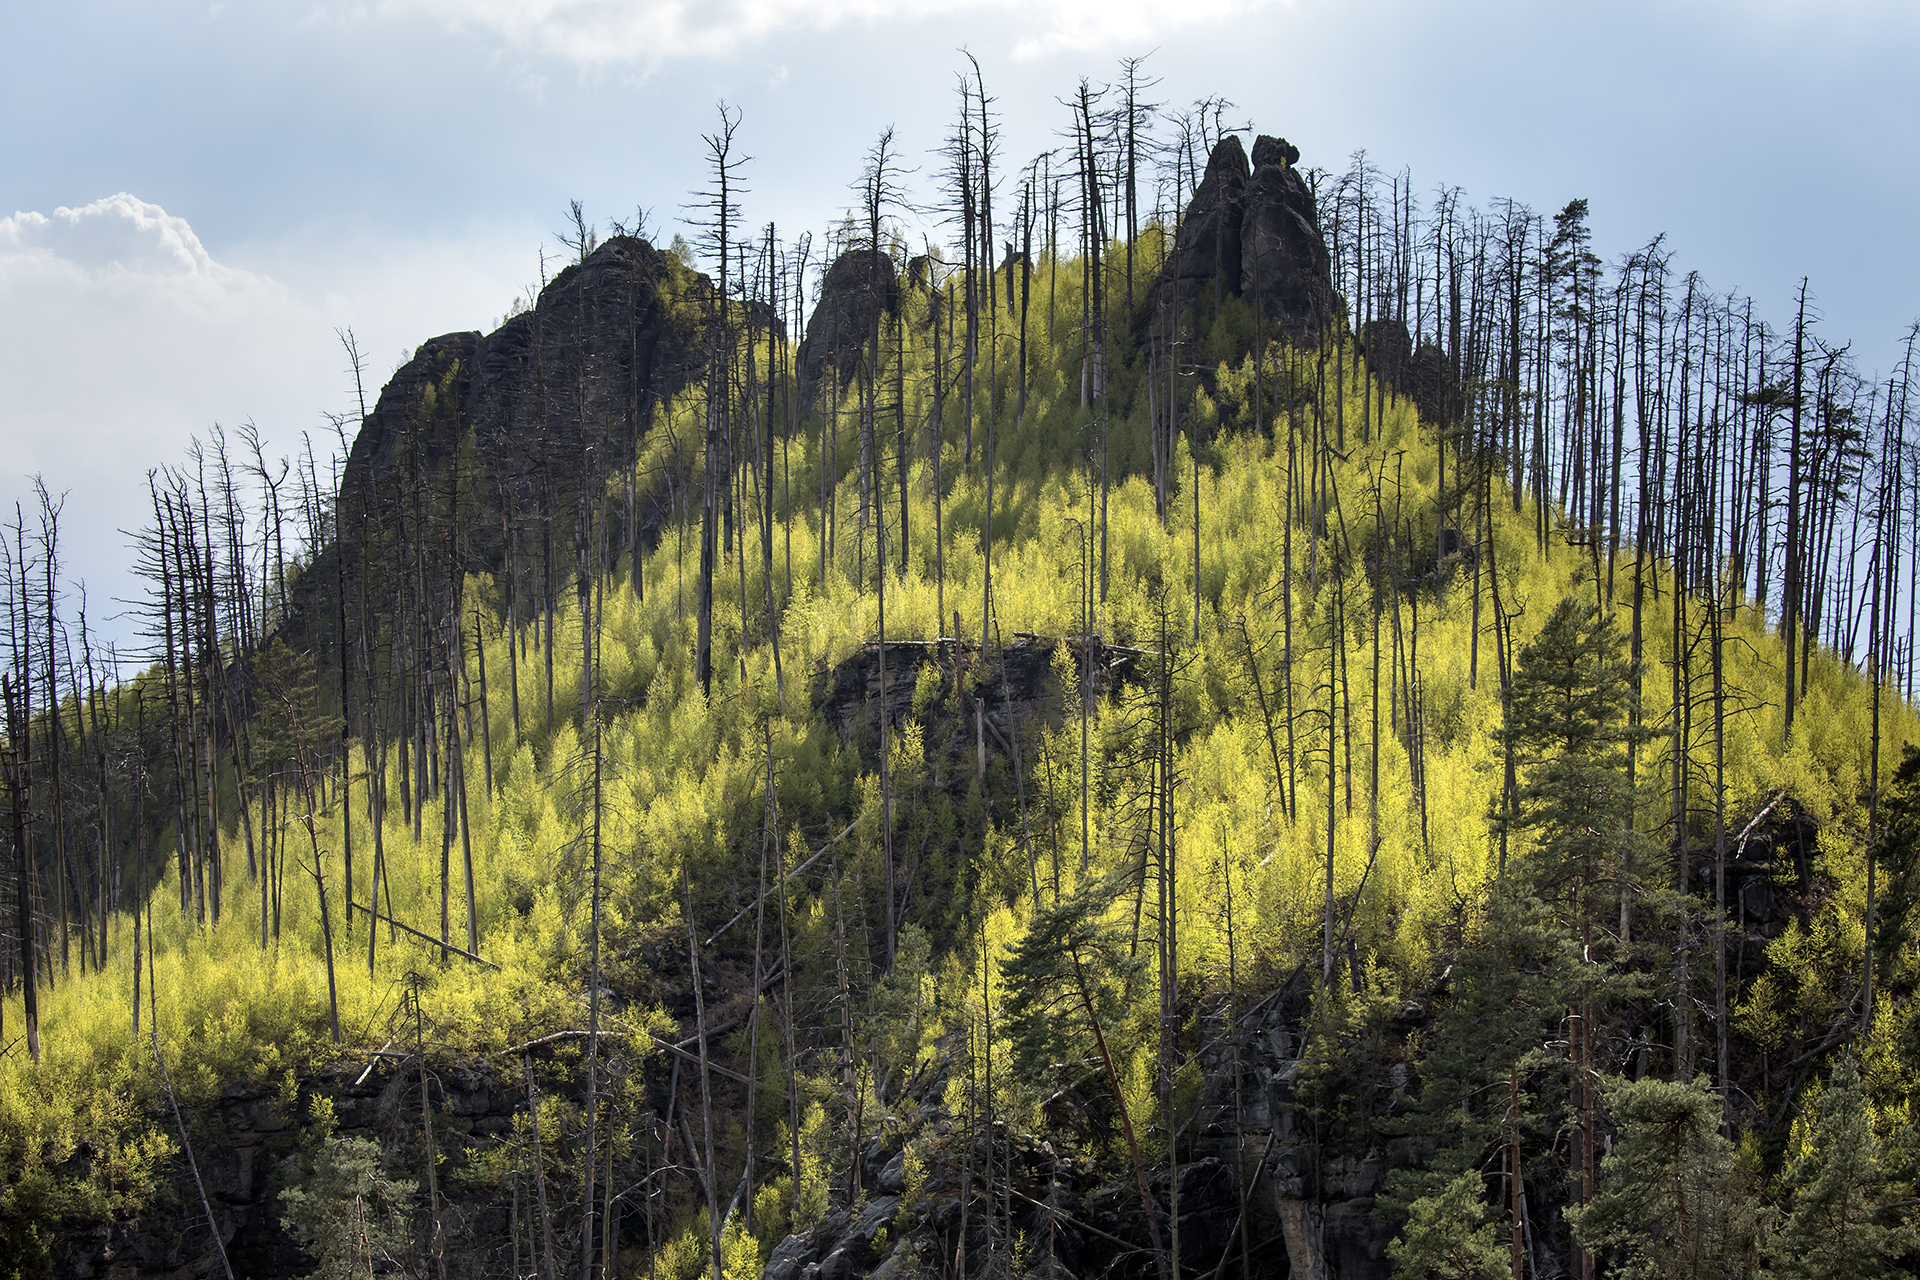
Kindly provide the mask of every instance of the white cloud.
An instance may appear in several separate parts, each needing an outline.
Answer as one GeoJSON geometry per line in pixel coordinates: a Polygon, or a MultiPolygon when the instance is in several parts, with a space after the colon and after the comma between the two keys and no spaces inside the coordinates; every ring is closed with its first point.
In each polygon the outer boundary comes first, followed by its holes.
{"type": "MultiPolygon", "coordinates": [[[[482,234],[432,244],[323,241],[306,233],[246,250],[256,270],[216,260],[186,220],[124,192],[80,207],[0,218],[0,425],[0,508],[10,517],[15,499],[31,509],[29,477],[41,472],[51,492],[69,492],[62,538],[68,575],[88,582],[96,622],[114,598],[131,598],[142,589],[129,573],[132,557],[121,531],[139,529],[150,519],[145,482],[147,468],[181,463],[192,436],[253,418],[276,452],[295,452],[302,430],[325,429],[323,411],[348,409],[352,390],[334,329],[351,324],[370,354],[369,397],[413,346],[441,331],[489,327],[514,293],[513,260],[530,258],[534,240],[526,235],[482,234]]],[[[134,634],[128,622],[104,630],[124,642],[134,634]]]]}
{"type": "Polygon", "coordinates": [[[1108,49],[1120,45],[1144,46],[1183,28],[1268,7],[1277,0],[1191,0],[1175,7],[1149,0],[926,0],[718,0],[713,4],[683,0],[375,0],[370,4],[321,4],[315,16],[345,22],[424,16],[455,28],[488,34],[520,50],[564,58],[591,67],[637,62],[649,68],[682,58],[725,57],[785,30],[827,31],[852,23],[875,25],[977,16],[992,19],[1016,58],[1108,49]]]}
{"type": "Polygon", "coordinates": [[[63,259],[79,267],[172,275],[215,275],[220,271],[187,223],[156,206],[123,192],[76,209],[60,206],[51,216],[28,211],[0,220],[0,259],[63,259]]]}
{"type": "MultiPolygon", "coordinates": [[[[0,406],[0,498],[8,505],[27,494],[29,475],[42,473],[50,490],[69,493],[63,525],[63,555],[70,577],[87,579],[96,623],[113,597],[128,598],[140,589],[126,570],[132,559],[120,530],[140,528],[146,515],[145,469],[179,461],[188,439],[217,420],[232,425],[254,414],[265,425],[284,411],[303,381],[289,363],[303,344],[328,337],[325,319],[271,278],[217,263],[185,220],[124,192],[84,206],[0,218],[0,383],[9,389],[0,406]]],[[[132,629],[107,627],[107,633],[128,641],[132,629]]]]}

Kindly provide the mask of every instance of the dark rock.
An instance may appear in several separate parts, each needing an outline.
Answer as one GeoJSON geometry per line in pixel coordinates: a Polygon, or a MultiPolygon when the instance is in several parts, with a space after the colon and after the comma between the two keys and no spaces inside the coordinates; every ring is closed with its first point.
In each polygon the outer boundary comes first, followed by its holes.
{"type": "Polygon", "coordinates": [[[398,368],[382,388],[374,408],[362,424],[349,453],[342,492],[351,492],[363,481],[371,483],[408,462],[415,448],[423,462],[447,457],[459,438],[476,352],[482,340],[481,333],[470,331],[437,336],[418,346],[412,358],[398,368]]]}
{"type": "MultiPolygon", "coordinates": [[[[570,557],[576,499],[592,493],[635,456],[655,408],[688,386],[704,369],[713,287],[707,279],[641,239],[614,236],[545,285],[531,309],[512,315],[493,333],[457,332],[428,340],[388,379],[352,441],[339,487],[338,539],[321,548],[289,599],[284,636],[293,647],[330,645],[337,618],[318,590],[362,554],[362,532],[387,519],[419,486],[431,502],[446,500],[446,478],[457,449],[467,449],[460,495],[464,570],[497,569],[506,562],[506,524],[554,528],[559,555],[570,557]]],[[[651,543],[671,513],[671,474],[657,468],[635,491],[633,512],[617,523],[643,545],[651,543]]],[[[760,303],[747,308],[748,322],[778,327],[778,319],[760,303]]],[[[693,467],[693,457],[676,449],[674,465],[684,474],[693,467]]]]}
{"type": "Polygon", "coordinates": [[[1369,1196],[1329,1204],[1324,1211],[1324,1248],[1335,1275],[1342,1280],[1388,1280],[1390,1269],[1385,1250],[1393,1234],[1375,1214],[1375,1200],[1369,1196]]]}
{"type": "Polygon", "coordinates": [[[1268,165],[1295,166],[1300,158],[1299,149],[1284,138],[1277,138],[1267,135],[1259,135],[1254,144],[1251,155],[1252,166],[1256,170],[1268,165]]]}
{"type": "MultiPolygon", "coordinates": [[[[817,702],[823,719],[864,753],[878,751],[878,717],[883,713],[896,728],[915,716],[922,721],[930,760],[937,751],[970,758],[977,752],[1010,752],[1011,735],[1022,731],[1033,715],[1057,714],[1062,696],[1054,662],[1057,649],[1066,646],[1077,669],[1089,655],[1081,637],[1050,638],[1017,633],[1014,642],[986,655],[990,674],[978,700],[966,691],[965,667],[983,661],[976,645],[963,641],[889,641],[885,648],[885,683],[881,681],[881,646],[869,643],[835,667],[818,675],[817,702]],[[924,665],[935,664],[940,684],[930,704],[918,710],[913,705],[924,665]],[[961,685],[959,714],[949,714],[958,681],[961,685]]],[[[1092,638],[1092,689],[1103,694],[1115,681],[1131,678],[1142,653],[1092,638]]]]}
{"type": "Polygon", "coordinates": [[[1230,134],[1217,143],[1208,161],[1205,173],[1185,211],[1170,266],[1175,284],[1208,282],[1220,277],[1229,293],[1238,293],[1241,274],[1243,217],[1249,174],[1247,155],[1238,137],[1230,134]]]}
{"type": "Polygon", "coordinates": [[[763,1280],[797,1280],[804,1268],[809,1264],[810,1248],[807,1236],[789,1234],[776,1246],[763,1270],[763,1280]]]}
{"type": "Polygon", "coordinates": [[[377,476],[416,443],[434,460],[442,459],[466,430],[473,430],[483,459],[496,463],[533,459],[544,445],[574,457],[589,444],[581,422],[634,427],[654,402],[684,387],[703,362],[702,324],[677,302],[680,291],[710,287],[642,239],[616,235],[546,285],[533,308],[513,316],[492,334],[456,333],[429,340],[390,378],[353,444],[342,489],[350,495],[369,467],[377,476]],[[568,430],[551,429],[564,420],[568,430]]]}
{"type": "MultiPolygon", "coordinates": [[[[259,1083],[231,1087],[187,1116],[197,1170],[234,1275],[272,1280],[309,1274],[316,1262],[294,1243],[282,1224],[281,1188],[300,1175],[314,1139],[311,1123],[323,1098],[332,1105],[338,1135],[379,1141],[397,1176],[410,1176],[419,1158],[419,1075],[412,1065],[379,1058],[370,1072],[365,1061],[334,1063],[298,1077],[292,1098],[259,1083]]],[[[459,1176],[471,1155],[495,1146],[494,1134],[511,1133],[526,1104],[523,1082],[502,1080],[492,1063],[477,1059],[436,1064],[429,1077],[436,1136],[451,1179],[441,1184],[450,1275],[499,1275],[495,1262],[509,1248],[511,1188],[492,1179],[459,1176]]],[[[179,1279],[222,1275],[212,1231],[184,1155],[177,1152],[159,1174],[162,1186],[137,1217],[62,1229],[55,1248],[56,1274],[179,1279]]],[[[805,1257],[809,1263],[846,1233],[852,1219],[844,1212],[822,1224],[827,1233],[805,1257]]],[[[83,1146],[69,1163],[82,1162],[98,1158],[83,1146]]],[[[172,1116],[154,1117],[171,1133],[172,1116]]]]}
{"type": "Polygon", "coordinates": [[[1296,166],[1300,152],[1285,140],[1262,136],[1255,141],[1253,169],[1245,189],[1243,221],[1239,237],[1239,295],[1291,334],[1309,337],[1340,314],[1330,275],[1330,259],[1318,221],[1315,198],[1296,166]]]}
{"type": "Polygon", "coordinates": [[[899,307],[900,283],[889,255],[874,249],[851,249],[842,253],[827,270],[798,355],[799,388],[802,406],[810,409],[829,370],[839,383],[850,379],[859,366],[860,358],[882,314],[894,314],[899,307]]]}
{"type": "Polygon", "coordinates": [[[1384,388],[1412,401],[1421,420],[1442,426],[1453,420],[1457,398],[1451,363],[1439,345],[1427,340],[1415,349],[1404,322],[1396,318],[1371,320],[1360,328],[1360,345],[1369,369],[1384,388]]]}
{"type": "Polygon", "coordinates": [[[1330,259],[1318,221],[1315,197],[1297,167],[1299,150],[1284,140],[1261,134],[1254,143],[1251,167],[1239,137],[1228,135],[1214,147],[1203,178],[1186,208],[1166,273],[1153,293],[1154,303],[1186,308],[1214,295],[1238,297],[1296,339],[1309,339],[1343,313],[1331,280],[1330,259]]]}
{"type": "Polygon", "coordinates": [[[898,1195],[883,1195],[872,1201],[853,1222],[839,1248],[852,1250],[862,1261],[869,1262],[874,1259],[873,1246],[878,1233],[892,1223],[901,1199],[898,1195]]]}
{"type": "Polygon", "coordinates": [[[892,1280],[915,1273],[911,1246],[903,1241],[888,1253],[887,1258],[870,1273],[869,1280],[892,1280]]]}
{"type": "Polygon", "coordinates": [[[894,1155],[881,1170],[877,1180],[882,1191],[890,1195],[898,1196],[905,1191],[905,1151],[894,1155]]]}

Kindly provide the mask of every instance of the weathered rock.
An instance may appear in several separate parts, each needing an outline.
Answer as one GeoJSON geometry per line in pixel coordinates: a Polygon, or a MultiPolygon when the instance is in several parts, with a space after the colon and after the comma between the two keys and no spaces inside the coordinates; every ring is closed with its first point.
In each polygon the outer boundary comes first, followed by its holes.
{"type": "MultiPolygon", "coordinates": [[[[291,1097],[261,1083],[232,1086],[187,1116],[195,1166],[211,1207],[212,1230],[184,1155],[177,1153],[161,1174],[164,1185],[139,1216],[88,1229],[61,1230],[54,1256],[55,1274],[179,1280],[223,1275],[213,1237],[216,1229],[234,1275],[264,1279],[308,1275],[314,1264],[283,1227],[280,1192],[314,1142],[310,1123],[322,1098],[331,1105],[337,1135],[378,1141],[397,1177],[419,1167],[419,1073],[381,1058],[369,1072],[364,1063],[338,1063],[299,1077],[291,1097]]],[[[461,1169],[469,1155],[493,1146],[492,1134],[512,1132],[516,1110],[524,1114],[525,1094],[484,1059],[437,1064],[428,1080],[436,1137],[448,1173],[461,1169]]],[[[478,1277],[505,1274],[496,1261],[509,1250],[511,1189],[489,1181],[452,1177],[440,1185],[449,1274],[478,1277]]],[[[172,1115],[154,1117],[171,1137],[172,1115]]],[[[92,1158],[84,1147],[75,1159],[92,1158]]]]}
{"type": "Polygon", "coordinates": [[[1292,1275],[1300,1280],[1328,1280],[1319,1206],[1297,1197],[1281,1196],[1275,1198],[1274,1208],[1280,1223],[1292,1275]]]}
{"type": "Polygon", "coordinates": [[[881,1190],[889,1195],[898,1196],[905,1191],[905,1151],[894,1155],[881,1170],[878,1179],[881,1190]]]}
{"type": "Polygon", "coordinates": [[[1388,1280],[1390,1271],[1385,1249],[1392,1235],[1375,1217],[1375,1201],[1371,1196],[1331,1203],[1325,1210],[1323,1225],[1326,1251],[1340,1280],[1388,1280]]]}
{"type": "Polygon", "coordinates": [[[1220,278],[1229,293],[1239,293],[1242,255],[1242,231],[1249,174],[1247,155],[1238,137],[1230,134],[1220,140],[1211,153],[1205,172],[1184,214],[1170,265],[1172,278],[1178,283],[1200,284],[1220,278]]]}
{"type": "Polygon", "coordinates": [[[1435,424],[1449,423],[1457,404],[1451,363],[1437,343],[1425,340],[1415,350],[1403,320],[1389,318],[1370,321],[1360,328],[1360,344],[1369,368],[1383,387],[1411,400],[1422,420],[1435,424]]]}
{"type": "Polygon", "coordinates": [[[798,357],[799,386],[802,408],[811,408],[829,371],[841,383],[853,376],[876,323],[883,314],[893,314],[899,306],[900,283],[892,261],[884,252],[871,249],[851,249],[842,253],[827,270],[798,357]]]}
{"type": "MultiPolygon", "coordinates": [[[[824,719],[864,752],[877,750],[879,716],[884,714],[896,729],[913,716],[921,719],[930,759],[938,752],[983,760],[989,751],[1011,753],[1011,735],[1024,731],[1033,717],[1060,714],[1062,690],[1054,665],[1056,650],[1065,645],[1077,669],[1089,656],[1080,637],[1051,638],[1016,633],[1013,642],[982,657],[977,646],[965,641],[889,641],[885,648],[885,683],[881,681],[881,646],[871,642],[819,677],[817,704],[824,719]],[[914,706],[925,666],[934,665],[939,684],[925,707],[914,706]],[[967,671],[985,662],[987,675],[977,698],[968,689],[967,671]],[[956,681],[961,686],[955,715],[956,681]]],[[[1143,655],[1138,650],[1113,645],[1096,635],[1092,640],[1092,690],[1102,696],[1115,681],[1131,678],[1143,655]]]]}
{"type": "Polygon", "coordinates": [[[856,1218],[843,1209],[834,1211],[804,1234],[790,1234],[776,1247],[762,1271],[763,1280],[845,1280],[868,1273],[893,1247],[876,1245],[882,1232],[893,1223],[901,1203],[899,1195],[885,1195],[872,1200],[856,1218]]]}
{"type": "Polygon", "coordinates": [[[1213,295],[1239,298],[1296,338],[1311,338],[1341,314],[1313,194],[1297,168],[1299,150],[1284,140],[1262,135],[1254,143],[1251,166],[1239,137],[1229,135],[1215,145],[1203,177],[1186,209],[1168,268],[1155,292],[1155,301],[1185,308],[1213,295]]]}
{"type": "Polygon", "coordinates": [[[1238,291],[1241,298],[1296,336],[1311,336],[1338,316],[1338,304],[1331,282],[1330,259],[1318,221],[1315,198],[1296,166],[1299,150],[1284,140],[1263,135],[1254,142],[1252,172],[1246,186],[1240,248],[1238,291]]]}
{"type": "Polygon", "coordinates": [[[810,1246],[808,1236],[789,1234],[774,1249],[763,1270],[763,1280],[797,1280],[804,1268],[809,1264],[810,1246]]]}
{"type": "Polygon", "coordinates": [[[544,466],[575,478],[603,437],[633,438],[654,403],[682,389],[702,366],[704,325],[698,300],[711,285],[641,239],[616,235],[547,283],[532,308],[513,316],[492,334],[456,333],[428,340],[387,382],[352,446],[341,490],[350,505],[363,484],[374,487],[416,460],[435,470],[470,430],[481,461],[500,477],[523,477],[544,466]]]}
{"type": "Polygon", "coordinates": [[[884,1195],[874,1199],[853,1222],[838,1248],[851,1251],[862,1263],[874,1261],[873,1245],[880,1231],[890,1225],[898,1210],[901,1198],[897,1195],[884,1195]]]}

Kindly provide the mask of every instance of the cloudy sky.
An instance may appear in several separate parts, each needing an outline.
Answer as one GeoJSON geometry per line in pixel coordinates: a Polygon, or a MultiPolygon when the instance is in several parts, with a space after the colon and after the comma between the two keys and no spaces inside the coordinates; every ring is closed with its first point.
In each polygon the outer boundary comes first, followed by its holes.
{"type": "Polygon", "coordinates": [[[1305,162],[1338,169],[1360,147],[1384,170],[1410,169],[1419,190],[1455,184],[1476,204],[1505,195],[1550,212],[1577,195],[1591,200],[1598,248],[1609,258],[1665,231],[1679,265],[1783,318],[1800,276],[1809,276],[1830,336],[1851,339],[1868,370],[1890,368],[1900,335],[1920,311],[1920,254],[1915,247],[1918,7],[1909,3],[1488,0],[722,0],[704,5],[676,0],[78,0],[12,8],[0,46],[0,502],[30,501],[32,474],[68,497],[62,535],[69,574],[87,580],[95,614],[135,592],[122,531],[141,521],[147,468],[179,460],[192,433],[253,420],[279,453],[352,402],[335,328],[353,327],[379,381],[427,336],[493,325],[536,276],[573,198],[599,223],[644,211],[663,236],[684,224],[720,99],[740,107],[747,223],[821,229],[845,208],[864,153],[885,126],[929,181],[967,49],[980,59],[1014,165],[1055,143],[1079,78],[1110,82],[1122,56],[1147,54],[1157,99],[1176,107],[1216,94],[1237,104],[1231,115],[1296,142],[1305,162]]]}

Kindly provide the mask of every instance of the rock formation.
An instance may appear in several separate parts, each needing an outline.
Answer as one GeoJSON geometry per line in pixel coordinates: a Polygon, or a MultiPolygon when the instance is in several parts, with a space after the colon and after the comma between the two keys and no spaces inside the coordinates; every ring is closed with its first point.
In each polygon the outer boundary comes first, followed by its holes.
{"type": "Polygon", "coordinates": [[[1184,303],[1200,285],[1219,278],[1228,292],[1238,295],[1241,270],[1241,233],[1249,175],[1247,157],[1238,136],[1228,135],[1214,147],[1203,177],[1185,212],[1170,264],[1172,280],[1181,288],[1184,303]]]}
{"type": "Polygon", "coordinates": [[[1319,224],[1314,196],[1297,168],[1299,150],[1284,140],[1262,135],[1254,143],[1251,167],[1239,138],[1229,134],[1214,147],[1203,178],[1186,210],[1159,297],[1185,307],[1201,299],[1209,285],[1249,303],[1291,335],[1309,337],[1341,311],[1330,277],[1330,259],[1319,224]]]}
{"type": "Polygon", "coordinates": [[[532,308],[513,316],[492,334],[454,333],[428,340],[389,380],[351,447],[342,492],[351,501],[364,481],[377,488],[413,441],[436,467],[471,430],[480,461],[501,482],[523,491],[539,481],[536,471],[579,477],[592,449],[609,441],[632,442],[654,404],[685,387],[703,365],[705,280],[639,238],[615,235],[546,285],[532,308]]]}
{"type": "Polygon", "coordinates": [[[1457,413],[1456,390],[1451,363],[1439,345],[1425,340],[1415,349],[1404,321],[1390,318],[1370,321],[1360,328],[1359,343],[1369,369],[1385,388],[1412,401],[1422,421],[1443,426],[1457,413]]]}
{"type": "Polygon", "coordinates": [[[882,251],[861,248],[844,251],[829,267],[822,282],[820,297],[812,314],[798,356],[799,390],[803,410],[812,407],[829,367],[841,383],[852,377],[875,324],[883,314],[893,314],[899,306],[900,284],[891,259],[882,251]]]}
{"type": "Polygon", "coordinates": [[[1239,295],[1292,334],[1311,334],[1339,313],[1330,275],[1330,260],[1318,221],[1315,198],[1297,168],[1298,149],[1285,141],[1262,135],[1256,140],[1240,235],[1239,295]]]}

